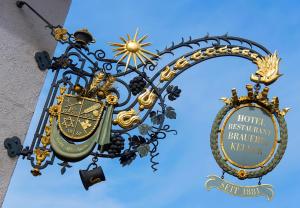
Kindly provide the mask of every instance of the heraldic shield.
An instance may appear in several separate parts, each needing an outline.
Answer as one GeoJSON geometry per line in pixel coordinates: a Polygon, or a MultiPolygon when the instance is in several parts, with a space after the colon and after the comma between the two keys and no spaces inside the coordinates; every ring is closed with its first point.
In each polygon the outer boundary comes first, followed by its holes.
{"type": "Polygon", "coordinates": [[[97,100],[89,98],[66,94],[63,98],[60,111],[58,115],[58,126],[62,134],[71,140],[76,141],[81,141],[86,139],[90,137],[97,127],[103,112],[104,107],[103,103],[97,100]]]}

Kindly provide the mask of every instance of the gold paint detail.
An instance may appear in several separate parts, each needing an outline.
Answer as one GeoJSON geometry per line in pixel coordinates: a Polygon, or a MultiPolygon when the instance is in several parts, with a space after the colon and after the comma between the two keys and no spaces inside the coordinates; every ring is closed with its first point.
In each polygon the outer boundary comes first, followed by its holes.
{"type": "Polygon", "coordinates": [[[251,75],[251,80],[257,83],[259,82],[263,83],[267,85],[271,84],[277,80],[281,75],[279,72],[279,65],[280,59],[278,56],[277,52],[274,53],[274,54],[266,56],[261,58],[257,57],[253,62],[258,66],[258,71],[257,69],[256,73],[251,75]]]}
{"type": "MultiPolygon", "coordinates": [[[[37,166],[41,166],[42,162],[46,159],[46,157],[50,155],[50,152],[47,150],[42,149],[38,147],[34,151],[35,156],[36,154],[36,164],[37,166]]],[[[33,176],[37,176],[41,175],[40,170],[38,168],[34,168],[31,172],[33,176]]]]}
{"type": "Polygon", "coordinates": [[[132,109],[128,111],[122,111],[118,113],[116,119],[112,122],[116,125],[117,124],[121,127],[126,129],[129,128],[134,127],[132,126],[140,122],[140,118],[139,117],[134,109],[132,109]]]}
{"type": "Polygon", "coordinates": [[[277,97],[273,97],[271,101],[270,101],[268,97],[269,89],[268,87],[264,87],[261,92],[255,94],[254,92],[254,88],[251,84],[247,84],[246,87],[248,93],[247,96],[244,96],[238,97],[236,89],[232,89],[232,96],[233,97],[229,98],[224,97],[220,98],[226,105],[232,105],[237,106],[244,103],[255,102],[265,107],[269,112],[274,113],[284,117],[291,108],[283,108],[281,111],[279,108],[279,98],[277,97]]]}
{"type": "Polygon", "coordinates": [[[171,70],[169,66],[168,66],[161,72],[160,77],[160,82],[169,81],[174,78],[175,74],[176,76],[176,72],[175,70],[171,70]]]}
{"type": "Polygon", "coordinates": [[[90,91],[94,91],[103,79],[105,75],[104,73],[99,73],[95,75],[90,86],[89,92],[90,91]]]}
{"type": "Polygon", "coordinates": [[[37,163],[36,163],[39,167],[42,163],[46,158],[46,157],[50,155],[50,152],[47,150],[42,150],[41,148],[37,148],[34,150],[34,154],[36,154],[36,159],[37,163]]]}
{"type": "Polygon", "coordinates": [[[242,169],[238,171],[237,170],[237,174],[240,179],[245,179],[247,176],[248,175],[246,171],[242,169]]]}
{"type": "Polygon", "coordinates": [[[109,93],[108,92],[112,87],[116,79],[114,76],[108,76],[108,78],[106,79],[104,84],[100,87],[100,91],[104,92],[105,95],[109,93]]]}
{"type": "Polygon", "coordinates": [[[86,129],[91,127],[92,126],[89,120],[85,119],[87,120],[85,120],[81,122],[80,123],[83,129],[86,130],[86,129]]]}
{"type": "Polygon", "coordinates": [[[181,57],[183,58],[178,59],[175,64],[174,66],[174,70],[180,70],[189,65],[189,63],[185,57],[181,57]]]}
{"type": "Polygon", "coordinates": [[[111,105],[116,105],[118,102],[118,97],[115,95],[109,94],[106,98],[106,102],[111,105]]]}
{"type": "Polygon", "coordinates": [[[122,42],[123,43],[110,43],[111,46],[116,47],[116,48],[112,50],[115,52],[115,57],[120,56],[121,56],[118,61],[117,64],[121,62],[127,57],[126,63],[125,66],[125,71],[127,71],[127,69],[132,59],[133,59],[134,65],[137,70],[137,64],[137,58],[142,64],[146,65],[147,61],[154,65],[155,65],[155,63],[152,58],[151,58],[147,55],[149,55],[155,58],[158,58],[159,56],[149,51],[144,49],[144,47],[149,46],[152,44],[149,42],[144,43],[143,41],[149,36],[145,35],[138,39],[137,37],[138,35],[138,28],[133,38],[132,39],[128,33],[127,36],[127,41],[125,38],[121,37],[120,38],[122,42]]]}
{"type": "Polygon", "coordinates": [[[140,95],[139,94],[138,100],[140,107],[139,105],[139,110],[141,110],[148,109],[152,107],[156,100],[157,96],[154,92],[149,90],[150,89],[146,89],[145,92],[140,95]]]}
{"type": "Polygon", "coordinates": [[[63,87],[60,87],[60,95],[63,95],[66,91],[67,88],[65,86],[61,86],[63,87]]]}
{"type": "Polygon", "coordinates": [[[57,117],[60,110],[60,106],[58,105],[54,105],[50,107],[49,110],[49,114],[54,117],[57,117]]]}
{"type": "Polygon", "coordinates": [[[41,141],[41,142],[43,146],[44,147],[45,147],[50,144],[50,136],[42,136],[41,141]]]}
{"type": "Polygon", "coordinates": [[[64,28],[56,27],[58,28],[53,29],[53,34],[56,41],[67,41],[68,37],[68,31],[64,28]]]}

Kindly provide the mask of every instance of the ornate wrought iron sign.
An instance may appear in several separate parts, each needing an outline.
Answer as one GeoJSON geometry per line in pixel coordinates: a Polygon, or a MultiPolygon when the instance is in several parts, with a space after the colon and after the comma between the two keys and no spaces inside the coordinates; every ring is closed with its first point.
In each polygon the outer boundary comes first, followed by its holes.
{"type": "MultiPolygon", "coordinates": [[[[172,130],[169,125],[165,123],[168,119],[176,119],[175,109],[166,102],[176,100],[181,94],[179,87],[171,84],[182,73],[193,66],[209,59],[226,56],[236,56],[252,61],[259,69],[251,76],[251,80],[257,83],[255,86],[247,85],[248,95],[239,98],[235,90],[231,99],[223,98],[226,104],[218,114],[213,126],[211,136],[211,145],[215,159],[221,168],[226,172],[241,179],[252,178],[259,178],[271,171],[278,163],[284,152],[287,140],[287,133],[284,115],[288,110],[279,111],[279,102],[277,97],[269,102],[267,86],[260,92],[260,84],[268,85],[276,80],[280,75],[278,71],[278,57],[259,44],[246,39],[226,35],[220,36],[206,36],[201,38],[184,40],[177,44],[173,42],[171,46],[155,53],[149,51],[144,48],[151,44],[145,41],[147,36],[139,37],[137,30],[133,37],[120,38],[121,43],[111,43],[118,59],[107,59],[103,50],[90,51],[89,45],[95,43],[93,36],[86,29],[78,30],[73,35],[60,25],[54,26],[25,2],[19,0],[16,5],[21,8],[25,5],[41,18],[51,30],[51,34],[56,41],[66,46],[64,53],[40,64],[42,69],[50,63],[50,68],[54,74],[51,87],[38,125],[30,147],[22,148],[14,148],[14,155],[21,155],[31,161],[34,176],[41,175],[41,170],[54,163],[55,158],[61,159],[61,174],[65,173],[66,169],[71,167],[70,163],[80,161],[90,156],[93,160],[86,170],[79,170],[85,190],[94,184],[105,180],[103,170],[97,163],[99,158],[118,158],[122,166],[130,165],[138,156],[143,157],[149,155],[152,169],[156,172],[158,163],[154,160],[158,153],[159,141],[166,138],[168,133],[177,134],[176,130],[172,130]],[[167,54],[175,55],[178,49],[184,47],[191,49],[188,53],[179,56],[166,65],[159,69],[157,62],[167,54]]],[[[209,189],[216,187],[227,192],[237,195],[246,195],[236,186],[213,175],[206,184],[209,189]]],[[[258,189],[259,194],[271,196],[268,192],[270,186],[262,185],[251,189],[258,189]]],[[[18,142],[9,140],[6,146],[9,151],[18,142]]]]}

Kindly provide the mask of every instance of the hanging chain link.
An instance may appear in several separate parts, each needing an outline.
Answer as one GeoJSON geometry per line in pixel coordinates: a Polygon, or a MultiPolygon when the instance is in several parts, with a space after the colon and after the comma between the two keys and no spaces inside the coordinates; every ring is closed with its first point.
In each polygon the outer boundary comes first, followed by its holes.
{"type": "Polygon", "coordinates": [[[223,169],[221,179],[224,179],[225,171],[223,169]]]}
{"type": "Polygon", "coordinates": [[[262,177],[259,177],[258,185],[262,185],[261,184],[262,177]]]}
{"type": "Polygon", "coordinates": [[[261,77],[262,76],[258,75],[258,81],[254,87],[255,92],[254,93],[255,96],[257,96],[261,88],[260,81],[261,83],[261,77]]]}

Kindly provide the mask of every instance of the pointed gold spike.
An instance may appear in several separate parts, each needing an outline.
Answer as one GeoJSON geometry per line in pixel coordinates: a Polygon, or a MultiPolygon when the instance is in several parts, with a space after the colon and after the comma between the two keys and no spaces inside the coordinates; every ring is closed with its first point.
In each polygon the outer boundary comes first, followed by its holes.
{"type": "Polygon", "coordinates": [[[120,40],[124,42],[125,44],[127,42],[125,38],[121,37],[120,36],[120,40]]]}
{"type": "Polygon", "coordinates": [[[136,42],[137,34],[138,36],[138,31],[139,29],[137,27],[136,32],[134,36],[133,41],[136,42]]]}
{"type": "Polygon", "coordinates": [[[113,46],[124,47],[126,45],[118,43],[109,42],[108,44],[111,46],[113,46]]]}
{"type": "Polygon", "coordinates": [[[129,56],[128,56],[125,68],[125,70],[126,72],[128,67],[132,54],[132,53],[129,53],[129,56]]]}
{"type": "Polygon", "coordinates": [[[137,69],[137,60],[135,52],[133,55],[134,64],[136,69],[137,69]]]}
{"type": "Polygon", "coordinates": [[[141,51],[139,53],[147,60],[153,64],[154,65],[156,64],[152,61],[154,60],[152,60],[146,55],[141,51]]]}
{"type": "Polygon", "coordinates": [[[117,63],[117,64],[123,61],[123,60],[127,55],[129,52],[127,51],[128,52],[124,53],[122,57],[121,57],[117,63]]]}
{"type": "Polygon", "coordinates": [[[149,51],[142,48],[141,47],[141,51],[150,55],[157,57],[158,57],[160,56],[149,51]]]}
{"type": "Polygon", "coordinates": [[[143,58],[138,51],[136,54],[140,61],[145,65],[146,64],[143,58]]]}
{"type": "Polygon", "coordinates": [[[119,52],[114,55],[116,57],[126,52],[128,50],[124,49],[123,50],[119,52]]]}
{"type": "Polygon", "coordinates": [[[141,48],[142,47],[150,46],[152,44],[149,42],[145,43],[140,44],[141,48]]]}
{"type": "Polygon", "coordinates": [[[283,116],[285,116],[287,113],[291,108],[284,108],[284,110],[283,108],[281,112],[280,110],[280,115],[283,116]]]}
{"type": "Polygon", "coordinates": [[[229,99],[225,97],[221,97],[220,100],[224,102],[225,104],[230,105],[231,103],[230,99],[229,99]]]}
{"type": "Polygon", "coordinates": [[[147,38],[149,37],[147,35],[143,35],[145,36],[141,36],[143,37],[141,38],[137,41],[137,43],[141,43],[142,42],[147,38]]]}

